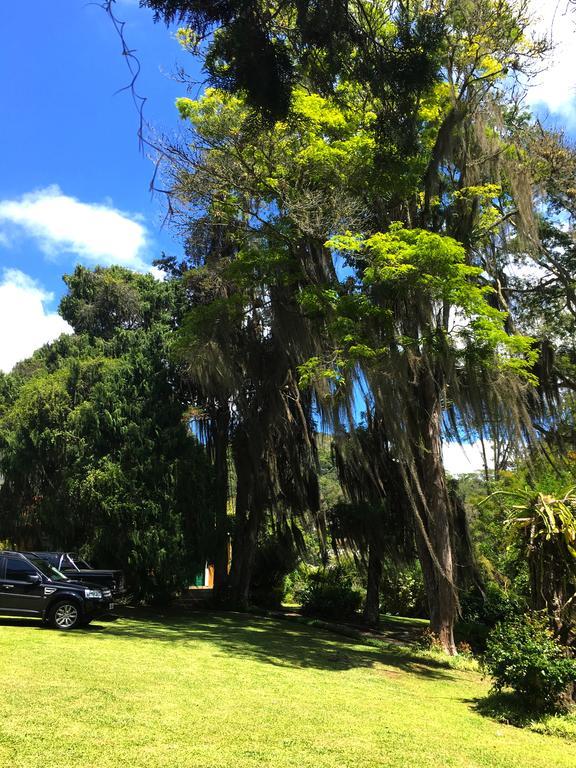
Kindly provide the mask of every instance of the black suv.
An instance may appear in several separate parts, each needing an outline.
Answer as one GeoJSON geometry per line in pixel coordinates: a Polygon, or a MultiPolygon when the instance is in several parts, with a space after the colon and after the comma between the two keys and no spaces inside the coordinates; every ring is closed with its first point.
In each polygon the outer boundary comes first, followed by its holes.
{"type": "Polygon", "coordinates": [[[27,617],[38,617],[57,629],[70,630],[80,626],[87,626],[91,620],[107,613],[114,607],[110,590],[98,585],[71,580],[49,563],[36,556],[7,551],[0,551],[0,614],[27,617]]]}

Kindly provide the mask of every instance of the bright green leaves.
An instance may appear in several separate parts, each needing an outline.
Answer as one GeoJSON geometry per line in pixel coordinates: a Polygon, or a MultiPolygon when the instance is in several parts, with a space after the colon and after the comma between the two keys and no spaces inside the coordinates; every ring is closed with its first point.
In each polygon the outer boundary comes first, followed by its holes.
{"type": "Polygon", "coordinates": [[[362,173],[367,173],[374,158],[375,144],[373,129],[375,114],[367,103],[353,89],[340,86],[338,103],[298,87],[294,92],[291,112],[286,120],[267,128],[257,141],[254,133],[255,127],[252,115],[242,100],[216,89],[207,89],[199,100],[180,98],[176,103],[180,116],[191,123],[196,137],[204,142],[205,164],[226,163],[225,174],[219,173],[221,179],[227,175],[226,171],[236,166],[233,178],[240,187],[244,178],[253,193],[257,192],[265,198],[289,194],[288,190],[296,188],[327,188],[344,185],[352,177],[360,177],[362,173]],[[222,152],[225,148],[227,154],[225,161],[222,152]]]}
{"type": "Polygon", "coordinates": [[[180,98],[176,100],[176,106],[182,119],[190,121],[200,136],[217,144],[222,142],[229,143],[231,139],[240,135],[244,123],[249,116],[249,112],[242,99],[212,88],[208,88],[200,99],[194,100],[187,98],[180,98]]]}
{"type": "Polygon", "coordinates": [[[491,290],[487,287],[479,287],[476,282],[482,270],[465,264],[465,249],[452,238],[419,229],[406,229],[399,223],[394,223],[386,233],[378,233],[366,239],[349,234],[331,239],[327,245],[340,252],[351,255],[353,259],[364,264],[362,282],[365,288],[376,288],[397,300],[415,298],[419,301],[441,301],[462,309],[468,314],[479,312],[493,314],[485,300],[485,294],[491,290]]]}
{"type": "Polygon", "coordinates": [[[350,130],[347,119],[342,109],[318,94],[308,92],[298,88],[294,93],[292,108],[293,114],[306,123],[317,132],[319,128],[335,135],[350,130]]]}
{"type": "Polygon", "coordinates": [[[394,291],[398,298],[413,291],[422,291],[431,300],[447,301],[461,305],[480,300],[483,292],[472,286],[471,280],[479,275],[480,269],[466,265],[464,248],[452,238],[418,229],[404,229],[401,223],[394,223],[386,233],[378,233],[365,240],[349,236],[333,238],[328,245],[335,250],[356,253],[366,264],[363,273],[364,286],[377,286],[394,291]]]}
{"type": "Polygon", "coordinates": [[[302,310],[306,315],[320,323],[324,323],[329,337],[336,346],[325,358],[314,357],[298,368],[300,386],[308,386],[323,380],[334,394],[348,384],[348,376],[360,362],[371,363],[388,351],[374,347],[371,331],[375,326],[382,329],[390,326],[392,314],[388,309],[377,305],[366,295],[359,292],[348,292],[342,287],[341,291],[325,288],[309,288],[301,292],[299,299],[302,310]]]}
{"type": "Polygon", "coordinates": [[[450,349],[454,365],[488,368],[494,372],[514,374],[533,382],[531,372],[536,356],[531,338],[507,333],[505,326],[506,314],[494,308],[487,300],[493,289],[482,281],[481,269],[468,265],[464,248],[452,238],[420,229],[407,229],[395,222],[388,231],[367,238],[349,233],[332,238],[326,245],[343,254],[359,269],[360,281],[349,290],[308,290],[301,298],[302,307],[309,313],[323,313],[337,348],[334,359],[337,365],[324,365],[318,360],[301,371],[303,381],[310,382],[313,371],[322,376],[329,375],[336,383],[344,380],[344,371],[360,363],[371,366],[384,364],[387,357],[411,351],[415,355],[444,355],[450,349]]]}
{"type": "Polygon", "coordinates": [[[461,357],[470,369],[490,368],[492,372],[517,376],[529,384],[537,385],[537,378],[532,372],[538,357],[538,353],[533,338],[519,334],[508,334],[503,325],[506,315],[488,306],[486,313],[472,318],[468,325],[461,330],[459,336],[461,348],[461,357]]]}

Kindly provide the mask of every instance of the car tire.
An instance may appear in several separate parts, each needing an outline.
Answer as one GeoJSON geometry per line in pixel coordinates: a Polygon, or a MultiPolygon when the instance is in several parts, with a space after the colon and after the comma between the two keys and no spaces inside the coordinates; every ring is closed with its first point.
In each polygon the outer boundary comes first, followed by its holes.
{"type": "Polygon", "coordinates": [[[71,630],[81,626],[82,622],[80,606],[73,600],[63,600],[54,604],[50,610],[49,623],[53,628],[65,631],[71,630]]]}

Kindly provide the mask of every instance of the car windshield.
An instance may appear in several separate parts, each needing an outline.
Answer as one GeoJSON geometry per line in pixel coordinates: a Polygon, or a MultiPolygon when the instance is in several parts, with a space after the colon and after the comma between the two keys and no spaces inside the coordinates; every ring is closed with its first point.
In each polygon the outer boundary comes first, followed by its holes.
{"type": "Polygon", "coordinates": [[[46,561],[42,559],[33,557],[28,557],[28,560],[42,573],[53,581],[65,581],[69,579],[56,568],[46,561]]]}

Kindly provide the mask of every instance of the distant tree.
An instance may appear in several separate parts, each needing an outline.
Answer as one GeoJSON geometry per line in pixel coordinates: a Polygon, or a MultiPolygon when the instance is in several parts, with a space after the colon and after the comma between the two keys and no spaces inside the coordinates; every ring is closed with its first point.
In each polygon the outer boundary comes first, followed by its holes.
{"type": "Polygon", "coordinates": [[[142,274],[116,266],[104,268],[99,266],[92,270],[78,265],[73,273],[63,277],[69,291],[61,301],[59,310],[61,315],[73,328],[76,334],[85,333],[94,337],[108,339],[121,330],[146,330],[159,323],[169,326],[174,323],[177,310],[173,285],[162,285],[151,274],[142,274]]]}

